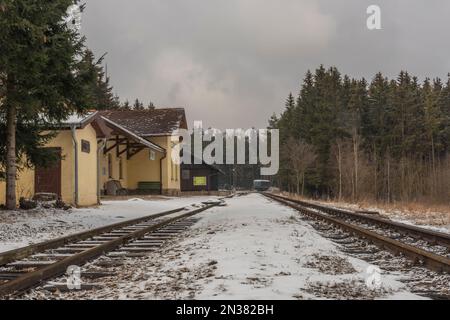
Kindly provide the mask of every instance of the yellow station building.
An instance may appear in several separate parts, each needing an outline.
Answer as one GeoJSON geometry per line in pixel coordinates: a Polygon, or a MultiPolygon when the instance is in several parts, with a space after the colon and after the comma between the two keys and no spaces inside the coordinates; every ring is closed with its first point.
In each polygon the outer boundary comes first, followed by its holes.
{"type": "MultiPolygon", "coordinates": [[[[187,129],[187,123],[184,109],[179,108],[137,111],[110,111],[92,112],[84,116],[72,116],[58,128],[56,137],[44,147],[50,148],[61,155],[61,160],[49,168],[37,168],[21,170],[17,182],[17,197],[31,198],[36,194],[55,194],[65,202],[78,207],[100,204],[100,197],[105,194],[114,195],[120,194],[124,190],[134,193],[156,193],[174,195],[180,194],[180,166],[172,161],[172,150],[179,140],[174,134],[178,129],[187,129]]],[[[0,183],[0,204],[5,203],[5,181],[0,183]]]]}

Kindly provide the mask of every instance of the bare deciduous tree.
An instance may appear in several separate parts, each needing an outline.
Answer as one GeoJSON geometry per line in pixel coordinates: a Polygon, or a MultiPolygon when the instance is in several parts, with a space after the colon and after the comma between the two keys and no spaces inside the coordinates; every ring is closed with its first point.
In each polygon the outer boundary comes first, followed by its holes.
{"type": "Polygon", "coordinates": [[[300,194],[304,195],[305,180],[305,175],[306,171],[311,164],[316,160],[316,155],[312,146],[300,140],[295,139],[291,137],[288,139],[286,144],[283,149],[284,151],[283,156],[289,164],[289,168],[293,175],[293,180],[295,181],[296,189],[297,194],[300,194]],[[300,193],[300,185],[303,187],[300,193]]]}

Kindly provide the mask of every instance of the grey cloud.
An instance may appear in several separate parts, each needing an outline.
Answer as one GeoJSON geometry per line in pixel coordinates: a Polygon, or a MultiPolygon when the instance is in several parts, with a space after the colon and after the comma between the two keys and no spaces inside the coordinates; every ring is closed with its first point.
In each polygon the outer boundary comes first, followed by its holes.
{"type": "Polygon", "coordinates": [[[359,77],[370,77],[379,70],[394,77],[400,69],[407,69],[420,76],[445,76],[450,69],[449,43],[445,39],[448,32],[447,21],[450,11],[450,4],[447,0],[421,1],[311,0],[132,0],[128,1],[110,0],[88,1],[83,20],[83,31],[88,39],[88,46],[99,55],[106,52],[109,72],[116,90],[122,99],[152,100],[158,106],[186,106],[190,121],[203,119],[206,125],[220,128],[249,127],[264,127],[270,114],[283,110],[283,102],[290,90],[296,92],[306,70],[315,68],[320,64],[335,65],[344,73],[359,77]],[[365,27],[367,5],[376,3],[382,7],[383,31],[368,31],[365,27]]]}

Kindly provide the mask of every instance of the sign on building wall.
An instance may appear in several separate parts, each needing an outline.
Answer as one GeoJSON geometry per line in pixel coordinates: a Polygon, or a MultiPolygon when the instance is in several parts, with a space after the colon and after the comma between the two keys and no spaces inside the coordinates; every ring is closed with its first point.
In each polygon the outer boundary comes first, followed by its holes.
{"type": "Polygon", "coordinates": [[[207,177],[195,177],[194,176],[193,181],[194,186],[207,186],[207,177]]]}

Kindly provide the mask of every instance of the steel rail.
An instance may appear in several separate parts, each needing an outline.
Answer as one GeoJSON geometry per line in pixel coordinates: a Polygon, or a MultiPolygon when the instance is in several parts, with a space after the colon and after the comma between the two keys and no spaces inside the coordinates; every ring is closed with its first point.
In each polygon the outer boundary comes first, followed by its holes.
{"type": "Polygon", "coordinates": [[[309,209],[294,201],[270,194],[264,193],[265,196],[273,200],[277,201],[298,211],[312,218],[321,220],[335,225],[348,232],[364,238],[383,249],[386,249],[394,254],[402,253],[416,263],[421,262],[428,268],[435,271],[450,273],[450,259],[401,242],[387,237],[374,232],[338,219],[309,209]]]}
{"type": "Polygon", "coordinates": [[[74,242],[85,240],[98,235],[109,232],[116,229],[134,225],[139,223],[153,220],[162,217],[183,211],[185,207],[175,209],[142,217],[121,222],[70,235],[46,241],[20,248],[0,253],[0,267],[17,260],[23,259],[34,254],[43,252],[50,249],[54,249],[74,242]]]}
{"type": "MultiPolygon", "coordinates": [[[[71,243],[88,239],[94,236],[109,232],[116,229],[134,225],[139,223],[153,220],[182,211],[186,208],[183,207],[159,213],[157,213],[117,223],[100,227],[93,229],[62,237],[27,246],[0,253],[0,267],[17,260],[23,259],[27,257],[50,249],[54,249],[71,243]]],[[[229,198],[233,198],[234,194],[219,198],[218,201],[229,198]]]]}
{"type": "Polygon", "coordinates": [[[421,238],[433,243],[442,245],[450,248],[450,235],[445,233],[439,232],[397,222],[383,218],[349,211],[311,203],[309,202],[293,199],[284,196],[269,194],[274,197],[299,204],[299,205],[317,210],[336,216],[344,216],[350,218],[368,222],[374,224],[385,226],[396,230],[402,233],[406,233],[412,236],[421,238]]]}
{"type": "Polygon", "coordinates": [[[105,243],[63,259],[45,267],[22,275],[17,278],[0,285],[0,297],[3,297],[32,288],[46,280],[64,274],[69,266],[76,265],[82,265],[88,261],[112,251],[132,241],[143,237],[148,233],[153,232],[173,223],[190,217],[209,209],[220,205],[220,201],[216,203],[208,204],[203,207],[163,221],[154,225],[138,230],[128,234],[106,242],[105,243]]]}

